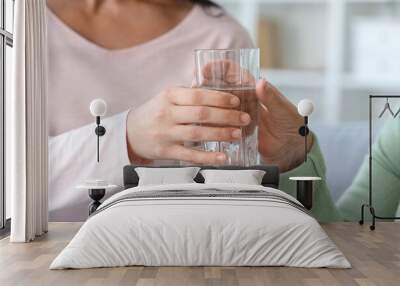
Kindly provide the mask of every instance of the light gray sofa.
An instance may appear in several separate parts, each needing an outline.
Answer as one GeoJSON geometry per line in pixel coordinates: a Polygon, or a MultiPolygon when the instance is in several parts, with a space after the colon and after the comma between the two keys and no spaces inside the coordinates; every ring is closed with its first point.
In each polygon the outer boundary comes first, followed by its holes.
{"type": "MultiPolygon", "coordinates": [[[[344,191],[348,188],[356,174],[361,164],[368,154],[368,142],[369,138],[368,131],[368,121],[354,122],[345,123],[335,127],[315,124],[310,127],[318,138],[321,150],[324,155],[325,161],[327,168],[327,182],[331,192],[334,201],[336,201],[344,191]]],[[[373,135],[374,140],[383,123],[378,124],[374,123],[373,135]]]]}

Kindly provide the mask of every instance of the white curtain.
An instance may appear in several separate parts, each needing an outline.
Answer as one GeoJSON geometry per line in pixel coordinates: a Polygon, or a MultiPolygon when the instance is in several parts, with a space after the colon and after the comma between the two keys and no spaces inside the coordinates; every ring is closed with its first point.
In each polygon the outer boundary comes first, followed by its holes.
{"type": "Polygon", "coordinates": [[[10,242],[26,242],[30,241],[46,232],[48,227],[48,201],[47,194],[48,182],[47,175],[48,171],[47,152],[48,147],[47,114],[47,71],[46,4],[45,0],[19,0],[15,2],[14,45],[14,54],[13,91],[7,101],[6,119],[6,180],[11,192],[11,231],[10,242]]]}

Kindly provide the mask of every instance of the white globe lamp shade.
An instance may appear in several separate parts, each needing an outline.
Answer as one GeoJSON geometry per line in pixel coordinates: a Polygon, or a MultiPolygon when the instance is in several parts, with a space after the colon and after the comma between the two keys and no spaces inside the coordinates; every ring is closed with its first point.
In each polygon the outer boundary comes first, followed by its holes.
{"type": "Polygon", "coordinates": [[[103,116],[105,115],[107,110],[107,106],[106,102],[102,99],[94,99],[90,104],[90,110],[91,114],[95,117],[99,116],[103,116]]]}
{"type": "Polygon", "coordinates": [[[311,115],[314,110],[314,105],[312,101],[308,99],[302,99],[298,104],[297,109],[299,114],[304,117],[311,115]]]}

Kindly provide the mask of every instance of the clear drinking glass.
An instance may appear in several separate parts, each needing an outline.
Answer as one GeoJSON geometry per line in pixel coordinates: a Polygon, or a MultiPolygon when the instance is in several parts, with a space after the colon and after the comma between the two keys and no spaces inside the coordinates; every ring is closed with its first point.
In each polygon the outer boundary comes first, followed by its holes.
{"type": "Polygon", "coordinates": [[[256,82],[259,78],[259,49],[203,49],[195,51],[195,67],[196,87],[229,92],[239,97],[241,103],[239,109],[249,114],[251,118],[251,123],[247,126],[242,128],[242,140],[234,142],[203,142],[203,148],[207,151],[213,151],[224,152],[227,156],[227,165],[233,165],[248,166],[257,164],[258,154],[257,144],[258,140],[258,101],[255,92],[256,82]]]}

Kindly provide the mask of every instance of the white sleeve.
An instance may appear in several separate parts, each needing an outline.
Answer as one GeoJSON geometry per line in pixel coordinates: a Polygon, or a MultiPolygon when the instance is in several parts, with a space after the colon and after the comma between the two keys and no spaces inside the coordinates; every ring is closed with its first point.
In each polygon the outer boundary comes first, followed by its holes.
{"type": "MultiPolygon", "coordinates": [[[[49,216],[51,221],[81,221],[87,218],[88,205],[91,201],[88,197],[87,191],[75,189],[75,186],[89,179],[102,179],[107,181],[108,183],[122,186],[123,183],[122,178],[123,166],[130,164],[128,156],[126,138],[126,119],[128,111],[107,118],[103,118],[101,124],[105,127],[106,131],[104,136],[100,137],[100,163],[97,163],[97,137],[95,134],[95,123],[87,125],[51,138],[50,136],[49,143],[49,216]]],[[[107,192],[106,198],[112,193],[107,192]]]]}

